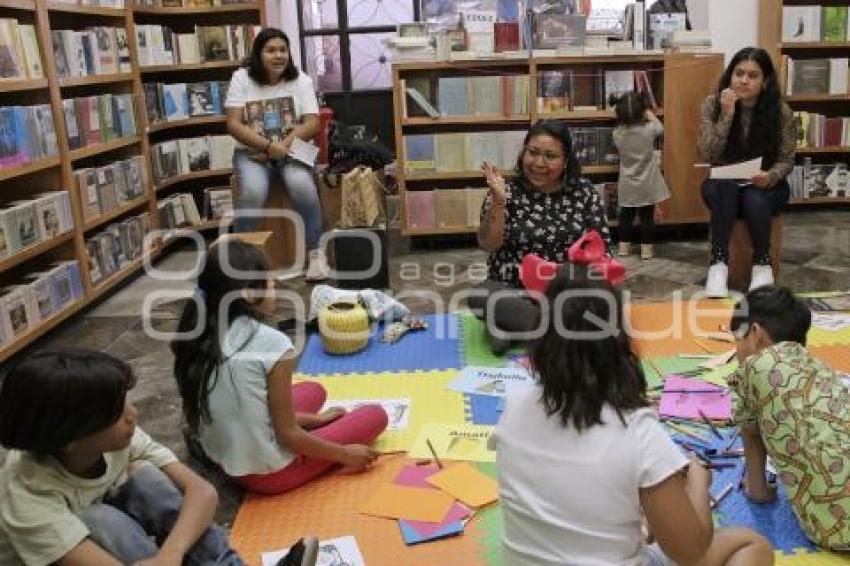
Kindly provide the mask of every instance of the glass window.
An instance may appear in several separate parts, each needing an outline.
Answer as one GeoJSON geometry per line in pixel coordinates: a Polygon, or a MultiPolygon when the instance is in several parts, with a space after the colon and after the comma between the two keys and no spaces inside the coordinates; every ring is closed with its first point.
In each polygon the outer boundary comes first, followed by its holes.
{"type": "Polygon", "coordinates": [[[342,71],[341,66],[339,37],[335,35],[328,35],[324,36],[312,36],[304,38],[304,44],[307,67],[307,73],[312,77],[316,90],[322,92],[342,90],[342,71]]]}
{"type": "Polygon", "coordinates": [[[303,18],[304,28],[309,30],[316,29],[332,29],[338,27],[338,22],[337,5],[336,0],[302,0],[303,18]]]}
{"type": "Polygon", "coordinates": [[[395,35],[394,33],[374,33],[370,34],[351,34],[350,39],[352,90],[360,90],[391,87],[391,62],[386,51],[385,40],[395,35]]]}
{"type": "Polygon", "coordinates": [[[350,28],[392,25],[393,26],[414,21],[413,6],[411,0],[353,0],[348,3],[348,24],[350,28]]]}

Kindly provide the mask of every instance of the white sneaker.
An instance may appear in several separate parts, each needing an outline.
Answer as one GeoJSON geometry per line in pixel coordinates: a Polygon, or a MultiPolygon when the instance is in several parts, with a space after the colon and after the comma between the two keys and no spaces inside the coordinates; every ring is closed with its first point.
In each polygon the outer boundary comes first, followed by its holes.
{"type": "Polygon", "coordinates": [[[760,287],[774,284],[774,279],[771,265],[754,265],[752,269],[751,278],[751,283],[748,289],[751,291],[760,287]]]}
{"type": "Polygon", "coordinates": [[[727,285],[728,275],[728,266],[724,263],[720,262],[711,265],[708,271],[705,294],[711,298],[724,298],[728,296],[728,289],[727,285]]]}
{"type": "Polygon", "coordinates": [[[308,252],[308,268],[304,279],[309,282],[314,282],[324,280],[328,278],[330,270],[328,265],[326,256],[323,250],[319,249],[315,249],[308,252]]]}

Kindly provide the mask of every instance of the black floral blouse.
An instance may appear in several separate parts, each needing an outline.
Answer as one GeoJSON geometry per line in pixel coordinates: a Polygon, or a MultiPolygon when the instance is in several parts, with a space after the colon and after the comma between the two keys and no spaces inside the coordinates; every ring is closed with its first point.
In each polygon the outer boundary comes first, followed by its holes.
{"type": "MultiPolygon", "coordinates": [[[[567,249],[587,231],[596,229],[603,238],[610,255],[610,235],[606,221],[602,197],[590,181],[583,178],[573,178],[566,181],[563,190],[556,193],[543,193],[535,191],[519,180],[508,181],[509,193],[507,197],[505,230],[502,247],[488,257],[489,278],[520,288],[519,266],[525,254],[532,253],[551,261],[564,262],[567,249]]],[[[485,209],[491,205],[489,193],[482,209],[482,221],[485,209]]]]}

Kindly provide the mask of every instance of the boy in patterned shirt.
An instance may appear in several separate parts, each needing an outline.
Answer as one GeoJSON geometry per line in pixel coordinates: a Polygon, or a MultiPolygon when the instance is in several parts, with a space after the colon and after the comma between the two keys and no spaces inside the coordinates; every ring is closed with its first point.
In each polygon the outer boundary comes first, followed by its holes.
{"type": "Polygon", "coordinates": [[[850,551],[850,392],[835,372],[810,355],[805,346],[807,333],[811,325],[811,311],[785,287],[765,286],[750,292],[736,306],[730,326],[736,340],[736,351],[740,366],[730,383],[736,396],[735,420],[741,427],[747,471],[744,481],[745,494],[754,502],[766,502],[775,498],[775,489],[765,480],[766,455],[770,457],[789,496],[795,513],[807,537],[826,549],[850,551]]]}

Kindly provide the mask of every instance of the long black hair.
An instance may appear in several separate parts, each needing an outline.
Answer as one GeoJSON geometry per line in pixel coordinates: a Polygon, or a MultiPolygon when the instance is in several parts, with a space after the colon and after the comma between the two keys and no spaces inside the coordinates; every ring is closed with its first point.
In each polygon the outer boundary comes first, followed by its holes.
{"type": "Polygon", "coordinates": [[[282,39],[286,45],[289,56],[282,75],[282,80],[287,82],[292,81],[298,78],[299,72],[294,63],[288,37],[283,31],[277,28],[268,27],[263,29],[259,32],[254,40],[251,51],[244,65],[247,68],[248,74],[257,84],[266,85],[270,83],[268,75],[262,61],[262,52],[265,45],[272,39],[282,39]]]}
{"type": "Polygon", "coordinates": [[[647,105],[643,94],[635,91],[629,91],[620,96],[612,95],[609,99],[609,104],[613,105],[619,125],[631,125],[641,123],[646,121],[646,115],[647,105]]]}
{"type": "Polygon", "coordinates": [[[6,372],[0,390],[0,444],[7,448],[31,452],[37,457],[60,455],[62,450],[72,442],[101,431],[118,421],[124,411],[126,395],[135,383],[133,372],[125,362],[98,351],[79,349],[60,349],[33,353],[6,372]]]}
{"type": "Polygon", "coordinates": [[[548,319],[540,322],[548,325],[543,336],[532,342],[529,348],[530,359],[542,386],[542,403],[549,416],[558,415],[564,427],[570,424],[579,431],[601,423],[601,412],[605,404],[611,404],[624,424],[623,411],[641,408],[649,404],[646,395],[646,379],[625,331],[622,295],[599,274],[581,265],[564,263],[547,288],[548,319]]]}
{"type": "Polygon", "coordinates": [[[183,409],[187,422],[192,429],[196,430],[201,420],[211,422],[208,399],[219,377],[218,366],[227,360],[221,347],[226,333],[233,321],[242,316],[259,319],[259,315],[243,295],[243,291],[262,291],[268,284],[269,268],[267,259],[259,248],[234,238],[213,245],[207,253],[204,266],[198,278],[195,300],[189,300],[184,308],[178,327],[179,335],[190,335],[194,329],[201,328],[196,337],[186,339],[179,337],[172,341],[171,348],[175,356],[174,373],[183,402],[183,409]],[[203,303],[204,308],[199,311],[199,303],[203,303]],[[221,310],[227,300],[226,309],[221,310]]]}
{"type": "Polygon", "coordinates": [[[538,120],[528,131],[523,142],[523,148],[517,158],[516,173],[519,180],[527,184],[527,179],[524,172],[523,165],[523,159],[525,152],[525,147],[531,139],[540,135],[547,135],[557,140],[561,143],[565,156],[567,160],[564,173],[565,180],[568,182],[574,182],[580,177],[581,167],[574,155],[572,149],[572,139],[567,125],[563,122],[555,120],[538,120]]]}
{"type": "Polygon", "coordinates": [[[725,70],[718,85],[715,107],[713,111],[713,119],[716,123],[721,111],[720,97],[723,90],[729,87],[734,71],[738,64],[745,61],[754,61],[760,68],[763,75],[763,89],[754,108],[746,145],[741,144],[741,133],[740,106],[737,104],[723,156],[727,162],[735,162],[763,156],[762,170],[768,170],[777,159],[781,125],[781,111],[782,101],[776,71],[769,54],[764,49],[753,47],[746,47],[736,53],[725,70]]]}

